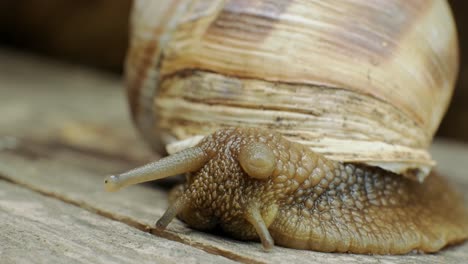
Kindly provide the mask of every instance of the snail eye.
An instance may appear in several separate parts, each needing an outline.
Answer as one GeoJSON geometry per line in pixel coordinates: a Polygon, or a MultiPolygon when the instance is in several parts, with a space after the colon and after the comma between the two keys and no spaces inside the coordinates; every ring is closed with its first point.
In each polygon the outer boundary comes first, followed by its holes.
{"type": "Polygon", "coordinates": [[[276,159],[274,154],[271,148],[265,144],[257,142],[257,143],[243,145],[240,150],[239,155],[239,161],[241,166],[247,174],[251,177],[258,179],[267,179],[272,173],[275,168],[276,164],[276,159]]]}

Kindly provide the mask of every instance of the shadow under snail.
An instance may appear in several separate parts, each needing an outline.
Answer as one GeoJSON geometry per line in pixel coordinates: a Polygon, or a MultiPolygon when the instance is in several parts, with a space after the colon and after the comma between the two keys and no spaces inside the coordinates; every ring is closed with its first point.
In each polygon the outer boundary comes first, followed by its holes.
{"type": "Polygon", "coordinates": [[[164,145],[171,155],[136,169],[106,178],[104,187],[112,192],[125,186],[186,173],[186,181],[169,193],[170,206],[155,225],[164,229],[175,216],[195,229],[206,230],[220,227],[228,234],[241,240],[260,240],[266,250],[275,244],[293,248],[333,252],[401,254],[414,250],[435,252],[447,245],[463,241],[468,238],[468,214],[461,198],[442,177],[431,171],[434,164],[427,149],[450,101],[458,67],[458,52],[455,26],[447,2],[438,0],[332,1],[229,0],[139,1],[134,2],[131,23],[131,39],[126,68],[129,101],[135,123],[146,140],[159,152],[164,145]]]}

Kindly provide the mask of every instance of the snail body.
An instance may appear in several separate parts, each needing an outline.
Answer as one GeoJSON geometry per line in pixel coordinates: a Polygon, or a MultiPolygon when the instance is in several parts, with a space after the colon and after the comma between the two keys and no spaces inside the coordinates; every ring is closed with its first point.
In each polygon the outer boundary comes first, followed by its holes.
{"type": "Polygon", "coordinates": [[[468,237],[468,218],[461,199],[439,175],[430,172],[434,163],[427,149],[448,105],[453,90],[458,64],[456,32],[447,2],[435,0],[407,1],[281,1],[277,0],[181,1],[141,1],[135,1],[132,17],[132,36],[126,66],[127,91],[134,121],[144,137],[155,150],[162,152],[165,146],[170,155],[156,162],[106,179],[106,189],[113,191],[127,185],[187,173],[187,181],[170,193],[171,205],[156,225],[163,228],[176,216],[192,227],[205,230],[220,227],[227,233],[240,239],[259,239],[267,250],[275,244],[296,248],[340,252],[399,254],[416,249],[430,253],[468,237]]]}
{"type": "Polygon", "coordinates": [[[219,227],[232,236],[244,240],[261,240],[264,249],[270,249],[274,243],[288,247],[329,252],[341,252],[391,254],[400,254],[415,250],[434,252],[448,244],[461,241],[468,236],[468,216],[460,198],[441,177],[433,173],[422,184],[381,169],[332,161],[302,145],[283,138],[279,133],[253,128],[220,130],[205,138],[196,146],[134,170],[105,179],[108,191],[114,191],[126,185],[165,177],[179,173],[188,173],[186,182],[173,190],[170,197],[172,204],[155,226],[164,229],[176,215],[191,227],[202,230],[210,230],[219,227]]]}

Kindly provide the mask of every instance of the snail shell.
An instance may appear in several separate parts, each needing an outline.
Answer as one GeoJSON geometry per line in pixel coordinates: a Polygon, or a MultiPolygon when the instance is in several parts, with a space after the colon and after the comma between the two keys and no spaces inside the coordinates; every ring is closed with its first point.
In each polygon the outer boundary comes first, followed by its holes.
{"type": "Polygon", "coordinates": [[[127,61],[127,80],[129,99],[134,119],[147,140],[159,150],[168,143],[170,153],[195,145],[201,138],[221,128],[234,126],[267,128],[280,132],[289,140],[303,144],[333,160],[374,165],[406,176],[423,180],[435,163],[428,152],[428,148],[446,110],[452,94],[458,68],[458,55],[456,31],[447,2],[438,0],[350,1],[250,1],[245,0],[213,1],[136,1],[132,15],[131,41],[127,61]]]}
{"type": "Polygon", "coordinates": [[[106,190],[115,191],[127,185],[163,178],[187,172],[187,181],[173,190],[170,196],[171,205],[155,226],[165,228],[176,215],[191,227],[210,230],[218,226],[238,239],[259,239],[267,250],[275,244],[296,248],[339,252],[401,254],[415,249],[433,253],[446,245],[466,240],[468,236],[468,216],[462,200],[442,178],[430,171],[434,164],[427,149],[446,109],[452,93],[458,65],[456,32],[447,2],[438,0],[405,0],[263,1],[232,0],[224,1],[141,1],[135,1],[132,17],[132,35],[126,68],[128,95],[133,116],[138,128],[155,149],[161,150],[167,143],[169,152],[178,152],[160,160],[121,174],[108,177],[105,181],[106,190]]]}

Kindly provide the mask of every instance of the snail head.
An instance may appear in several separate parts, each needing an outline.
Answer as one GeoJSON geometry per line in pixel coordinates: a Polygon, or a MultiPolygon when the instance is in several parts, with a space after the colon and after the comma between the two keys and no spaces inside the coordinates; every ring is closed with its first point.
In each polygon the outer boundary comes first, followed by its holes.
{"type": "Polygon", "coordinates": [[[296,151],[291,151],[290,143],[277,133],[264,130],[248,128],[237,128],[220,130],[206,137],[196,146],[182,151],[141,167],[122,174],[107,177],[105,182],[106,191],[115,191],[128,185],[159,179],[183,173],[187,174],[187,182],[171,191],[172,203],[165,213],[155,225],[159,228],[164,228],[177,216],[192,227],[203,230],[212,229],[220,225],[224,231],[240,239],[251,239],[260,238],[265,249],[273,247],[273,241],[268,231],[268,227],[273,221],[278,210],[277,201],[293,190],[297,184],[285,185],[297,169],[292,164],[283,160],[300,159],[300,155],[295,155],[296,151]]]}

